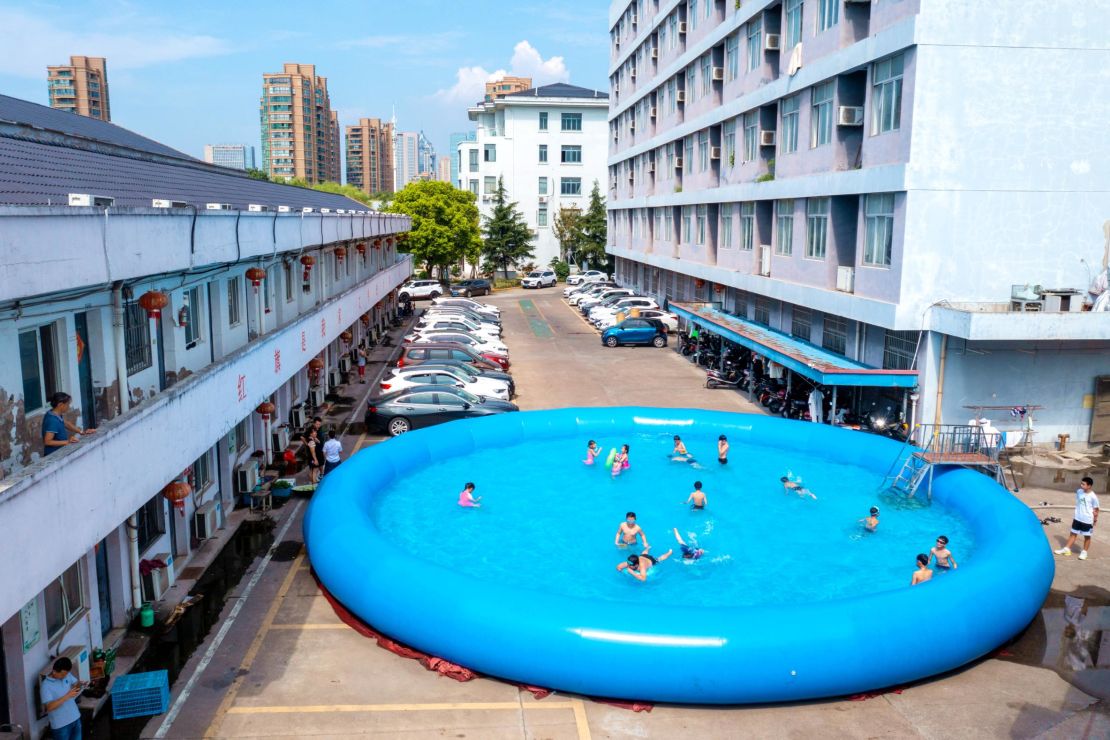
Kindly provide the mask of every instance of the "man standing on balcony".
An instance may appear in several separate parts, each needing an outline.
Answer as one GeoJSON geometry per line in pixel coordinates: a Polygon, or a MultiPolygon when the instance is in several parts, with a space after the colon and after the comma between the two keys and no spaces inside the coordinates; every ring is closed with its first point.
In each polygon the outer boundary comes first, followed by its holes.
{"type": "Polygon", "coordinates": [[[45,414],[42,425],[43,443],[44,447],[43,452],[44,457],[49,455],[77,441],[69,438],[69,432],[81,435],[95,433],[96,429],[83,429],[65,420],[64,415],[70,408],[71,396],[63,392],[57,392],[50,397],[51,410],[45,414]]]}

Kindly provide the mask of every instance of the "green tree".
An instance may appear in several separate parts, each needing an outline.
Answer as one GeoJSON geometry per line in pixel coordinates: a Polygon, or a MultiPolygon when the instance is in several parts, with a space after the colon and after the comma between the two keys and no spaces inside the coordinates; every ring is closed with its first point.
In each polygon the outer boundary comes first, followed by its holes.
{"type": "Polygon", "coordinates": [[[482,254],[485,259],[484,267],[488,272],[500,268],[507,279],[509,265],[518,263],[522,260],[534,258],[534,250],[532,245],[535,235],[528,226],[523,216],[517,209],[517,203],[509,201],[504,187],[503,180],[499,178],[493,201],[493,209],[484,226],[485,241],[482,247],[482,254]]]}
{"type": "Polygon", "coordinates": [[[271,180],[268,174],[263,170],[255,168],[247,168],[246,172],[251,179],[262,180],[271,180]]]}
{"type": "Polygon", "coordinates": [[[583,242],[584,236],[582,226],[583,214],[577,206],[560,208],[554,219],[554,233],[560,244],[560,258],[570,263],[577,263],[579,251],[583,242]]]}
{"type": "Polygon", "coordinates": [[[344,196],[362,203],[367,204],[371,203],[371,196],[364,191],[357,187],[349,184],[342,184],[326,181],[311,186],[312,189],[344,196]]]}
{"type": "Polygon", "coordinates": [[[383,210],[406,215],[412,219],[412,227],[401,242],[403,250],[412,254],[415,262],[431,275],[437,267],[441,276],[447,277],[450,266],[464,259],[473,263],[477,261],[481,246],[481,236],[476,198],[472,193],[456,189],[448,183],[433,181],[414,181],[395,194],[383,210]]]}
{"type": "Polygon", "coordinates": [[[609,262],[609,257],[605,249],[607,241],[607,219],[605,201],[601,196],[598,183],[595,179],[590,195],[590,201],[586,212],[581,219],[582,240],[577,255],[578,259],[586,261],[589,267],[593,269],[607,269],[609,262]]]}

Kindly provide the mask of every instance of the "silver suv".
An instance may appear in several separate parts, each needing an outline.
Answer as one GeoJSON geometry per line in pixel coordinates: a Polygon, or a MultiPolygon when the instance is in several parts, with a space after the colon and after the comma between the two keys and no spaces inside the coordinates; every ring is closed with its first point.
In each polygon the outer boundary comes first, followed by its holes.
{"type": "Polygon", "coordinates": [[[522,280],[521,284],[523,288],[535,288],[552,287],[557,284],[557,278],[556,273],[551,268],[531,272],[522,280]]]}
{"type": "Polygon", "coordinates": [[[444,289],[441,283],[436,280],[410,280],[401,286],[398,297],[403,301],[409,298],[414,300],[427,299],[433,299],[437,298],[444,293],[444,289]]]}

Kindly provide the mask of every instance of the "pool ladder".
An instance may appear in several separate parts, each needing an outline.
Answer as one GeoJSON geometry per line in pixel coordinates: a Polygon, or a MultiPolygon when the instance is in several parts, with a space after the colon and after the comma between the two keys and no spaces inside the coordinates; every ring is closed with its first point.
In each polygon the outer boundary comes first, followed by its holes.
{"type": "MultiPolygon", "coordinates": [[[[930,499],[934,471],[937,466],[958,466],[976,469],[991,476],[1004,487],[1008,487],[1004,470],[998,456],[999,440],[989,438],[978,425],[920,425],[921,438],[925,443],[922,449],[917,447],[907,439],[884,479],[884,489],[910,497],[914,496],[923,483],[927,483],[927,489],[930,499]]],[[[1017,490],[1016,480],[1012,489],[1017,490]]]]}

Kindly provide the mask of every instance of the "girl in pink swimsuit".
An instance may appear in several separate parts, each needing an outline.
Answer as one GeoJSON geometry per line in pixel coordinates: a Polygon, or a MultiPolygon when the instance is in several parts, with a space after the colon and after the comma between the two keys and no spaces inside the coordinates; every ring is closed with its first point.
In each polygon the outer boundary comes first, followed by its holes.
{"type": "Polygon", "coordinates": [[[582,462],[586,465],[593,465],[598,455],[600,454],[601,450],[594,440],[589,440],[588,447],[586,453],[586,459],[582,462]]]}
{"type": "Polygon", "coordinates": [[[475,484],[471,482],[467,482],[463,490],[459,495],[458,501],[458,505],[462,507],[473,508],[480,508],[480,503],[481,497],[476,497],[472,494],[475,489],[475,484]]]}
{"type": "Polygon", "coordinates": [[[629,448],[627,444],[621,446],[621,451],[615,456],[612,468],[612,476],[618,476],[623,469],[627,469],[629,466],[629,448]]]}

